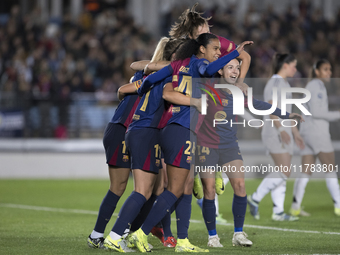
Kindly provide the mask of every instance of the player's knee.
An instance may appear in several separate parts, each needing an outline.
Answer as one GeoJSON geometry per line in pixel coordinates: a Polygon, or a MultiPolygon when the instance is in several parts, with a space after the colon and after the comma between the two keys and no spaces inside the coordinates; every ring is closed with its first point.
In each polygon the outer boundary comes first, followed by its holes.
{"type": "Polygon", "coordinates": [[[110,191],[111,191],[118,196],[121,196],[124,192],[126,188],[127,184],[127,181],[121,181],[123,182],[115,183],[110,183],[110,191]]]}
{"type": "Polygon", "coordinates": [[[233,186],[234,189],[234,193],[239,196],[244,196],[246,193],[245,184],[244,180],[240,180],[236,182],[235,182],[233,186]]]}
{"type": "Polygon", "coordinates": [[[189,188],[191,187],[192,188],[194,184],[194,178],[191,177],[187,179],[186,182],[185,186],[189,188]]]}
{"type": "Polygon", "coordinates": [[[206,187],[204,190],[204,198],[206,199],[213,200],[215,197],[215,185],[211,185],[210,187],[206,187]]]}
{"type": "Polygon", "coordinates": [[[159,186],[155,187],[154,186],[153,193],[158,196],[162,193],[163,193],[164,189],[164,185],[157,185],[159,186]]]}
{"type": "Polygon", "coordinates": [[[184,188],[180,187],[176,187],[169,185],[167,189],[169,191],[172,193],[178,198],[184,193],[184,188]]]}
{"type": "Polygon", "coordinates": [[[149,198],[150,198],[152,193],[152,189],[144,188],[137,188],[136,187],[135,192],[139,193],[145,197],[147,201],[149,198]]]}

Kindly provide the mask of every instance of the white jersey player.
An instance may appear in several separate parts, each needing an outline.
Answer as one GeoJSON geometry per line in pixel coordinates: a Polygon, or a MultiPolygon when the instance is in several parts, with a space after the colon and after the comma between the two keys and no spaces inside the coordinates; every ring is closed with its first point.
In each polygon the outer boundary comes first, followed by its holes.
{"type": "MultiPolygon", "coordinates": [[[[295,127],[284,127],[281,123],[281,121],[277,121],[279,118],[273,115],[265,116],[264,119],[272,119],[272,121],[264,121],[264,125],[262,131],[262,139],[263,143],[273,159],[276,166],[289,168],[293,151],[293,145],[294,139],[298,146],[302,149],[304,146],[303,140],[300,135],[298,129],[295,127]]],[[[289,176],[291,172],[273,172],[268,174],[258,187],[256,191],[250,196],[248,196],[248,203],[251,213],[256,220],[260,218],[258,210],[259,203],[267,193],[271,192],[272,201],[274,205],[273,208],[272,220],[277,221],[293,221],[298,220],[298,217],[292,216],[284,213],[284,203],[286,188],[286,180],[289,176]]],[[[275,87],[278,95],[278,107],[282,109],[281,102],[281,90],[284,88],[290,88],[290,86],[286,79],[295,75],[297,61],[293,55],[289,54],[276,54],[274,57],[274,74],[267,83],[264,92],[264,101],[273,104],[273,91],[275,87]]],[[[291,113],[291,105],[287,105],[287,111],[291,113]]],[[[288,93],[286,97],[291,99],[292,95],[288,93]]],[[[285,126],[293,126],[286,121],[285,126]]]]}
{"type": "Polygon", "coordinates": [[[340,118],[340,111],[329,111],[328,104],[328,98],[326,88],[323,82],[329,82],[332,73],[330,63],[326,60],[322,59],[317,61],[313,67],[313,79],[305,86],[311,93],[311,98],[307,104],[307,108],[312,115],[304,117],[306,122],[301,124],[300,132],[305,142],[305,148],[301,151],[302,157],[302,172],[295,182],[293,194],[293,201],[290,212],[293,215],[309,216],[309,214],[301,210],[301,204],[307,183],[311,174],[311,169],[317,167],[322,167],[327,173],[325,174],[327,187],[331,195],[334,202],[334,211],[336,215],[340,216],[340,195],[339,184],[335,170],[335,160],[334,149],[331,142],[331,137],[329,131],[329,122],[339,120],[340,118]],[[315,165],[317,156],[318,157],[322,165],[315,165]]]}

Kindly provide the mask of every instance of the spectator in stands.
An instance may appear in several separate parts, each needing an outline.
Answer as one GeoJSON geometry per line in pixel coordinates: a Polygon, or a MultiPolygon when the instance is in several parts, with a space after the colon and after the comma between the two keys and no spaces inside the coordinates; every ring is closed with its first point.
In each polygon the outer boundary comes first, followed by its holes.
{"type": "MultiPolygon", "coordinates": [[[[56,81],[57,74],[61,72],[65,75],[62,88],[48,90],[52,98],[57,98],[55,94],[64,91],[77,92],[105,91],[107,79],[113,79],[113,74],[120,73],[125,84],[131,76],[131,72],[128,67],[133,61],[150,58],[150,51],[159,39],[152,36],[142,28],[134,24],[134,19],[126,10],[126,0],[112,2],[106,6],[93,12],[85,10],[78,20],[74,21],[69,13],[64,14],[59,25],[48,23],[42,23],[39,17],[43,14],[37,7],[30,13],[22,16],[19,6],[14,6],[8,15],[8,19],[0,23],[0,91],[13,94],[19,97],[19,87],[25,87],[26,94],[36,95],[37,87],[41,88],[41,73],[47,70],[51,74],[44,77],[45,85],[56,81]],[[28,88],[31,93],[26,93],[28,88]]],[[[248,73],[249,77],[265,77],[268,72],[265,68],[270,66],[270,61],[275,51],[291,51],[298,59],[298,76],[307,77],[310,64],[316,60],[323,57],[328,59],[333,68],[333,77],[340,77],[340,10],[333,21],[326,20],[322,12],[318,9],[313,10],[309,1],[300,0],[298,8],[295,13],[289,7],[286,12],[276,13],[270,6],[259,14],[256,8],[249,7],[244,19],[237,23],[237,8],[228,4],[218,7],[211,5],[210,9],[202,7],[207,15],[213,15],[211,32],[223,36],[232,38],[236,42],[241,42],[250,37],[256,42],[255,46],[249,49],[249,53],[252,57],[252,63],[248,73]]],[[[167,35],[171,24],[187,6],[179,2],[162,15],[161,25],[163,35],[167,35]]],[[[12,107],[19,98],[9,100],[3,96],[0,100],[0,108],[12,107]]],[[[334,94],[340,96],[340,86],[335,83],[334,94]]],[[[257,87],[254,93],[261,94],[264,87],[257,87]]],[[[59,86],[58,82],[49,86],[53,88],[59,86]]]]}

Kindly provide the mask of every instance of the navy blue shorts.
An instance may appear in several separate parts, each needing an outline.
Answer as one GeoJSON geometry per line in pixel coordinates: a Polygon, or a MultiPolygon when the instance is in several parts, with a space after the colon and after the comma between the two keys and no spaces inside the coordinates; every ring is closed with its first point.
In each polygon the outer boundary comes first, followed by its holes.
{"type": "Polygon", "coordinates": [[[127,132],[125,137],[128,151],[131,156],[131,169],[140,169],[154,173],[158,174],[160,168],[162,168],[161,160],[161,149],[159,144],[160,130],[153,128],[142,128],[140,129],[134,129],[127,132]]]}
{"type": "Polygon", "coordinates": [[[214,149],[202,146],[197,146],[196,155],[196,165],[205,166],[216,166],[216,164],[220,166],[222,166],[225,164],[235,160],[243,160],[242,156],[238,147],[223,149],[214,149]]]}
{"type": "Polygon", "coordinates": [[[190,166],[195,162],[195,158],[196,134],[189,129],[177,124],[170,124],[161,130],[161,146],[164,153],[164,157],[165,163],[178,167],[183,168],[190,170],[190,166]]]}
{"type": "Polygon", "coordinates": [[[109,123],[105,130],[103,141],[105,151],[106,155],[106,163],[110,166],[114,166],[124,168],[130,168],[131,164],[129,155],[127,149],[126,150],[125,137],[126,128],[124,125],[120,124],[113,123],[109,123]]]}

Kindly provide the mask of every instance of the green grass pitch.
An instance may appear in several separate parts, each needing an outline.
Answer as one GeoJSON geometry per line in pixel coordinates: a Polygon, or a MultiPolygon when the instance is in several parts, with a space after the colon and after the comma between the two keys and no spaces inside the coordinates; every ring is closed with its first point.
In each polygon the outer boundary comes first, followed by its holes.
{"type": "MultiPolygon", "coordinates": [[[[96,214],[102,199],[106,193],[109,185],[109,180],[0,180],[0,254],[107,254],[111,251],[91,249],[87,247],[86,240],[93,228],[96,220],[96,214]]],[[[270,195],[266,196],[260,204],[260,211],[261,219],[256,222],[247,211],[244,229],[254,244],[252,248],[232,247],[231,240],[233,231],[231,207],[233,193],[229,183],[226,192],[219,197],[220,205],[220,211],[228,221],[228,225],[217,225],[217,231],[225,248],[210,248],[210,254],[340,254],[340,217],[336,217],[333,212],[333,204],[324,181],[310,181],[307,187],[304,202],[305,210],[311,213],[311,217],[300,218],[299,222],[271,222],[272,204],[270,195]]],[[[193,197],[192,210],[192,222],[189,229],[189,238],[192,243],[206,248],[208,235],[200,210],[193,197]]],[[[149,236],[149,241],[154,247],[154,254],[165,253],[169,254],[174,253],[174,249],[163,247],[156,237],[149,236]]],[[[291,203],[293,181],[288,181],[285,208],[287,212],[291,203]]],[[[262,180],[246,180],[247,194],[252,193],[262,180]]],[[[126,192],[120,200],[115,212],[118,213],[121,206],[133,188],[131,179],[126,192]]],[[[105,236],[108,234],[117,216],[113,216],[106,229],[105,236]]],[[[176,237],[176,222],[172,221],[172,228],[173,232],[176,237]]]]}

